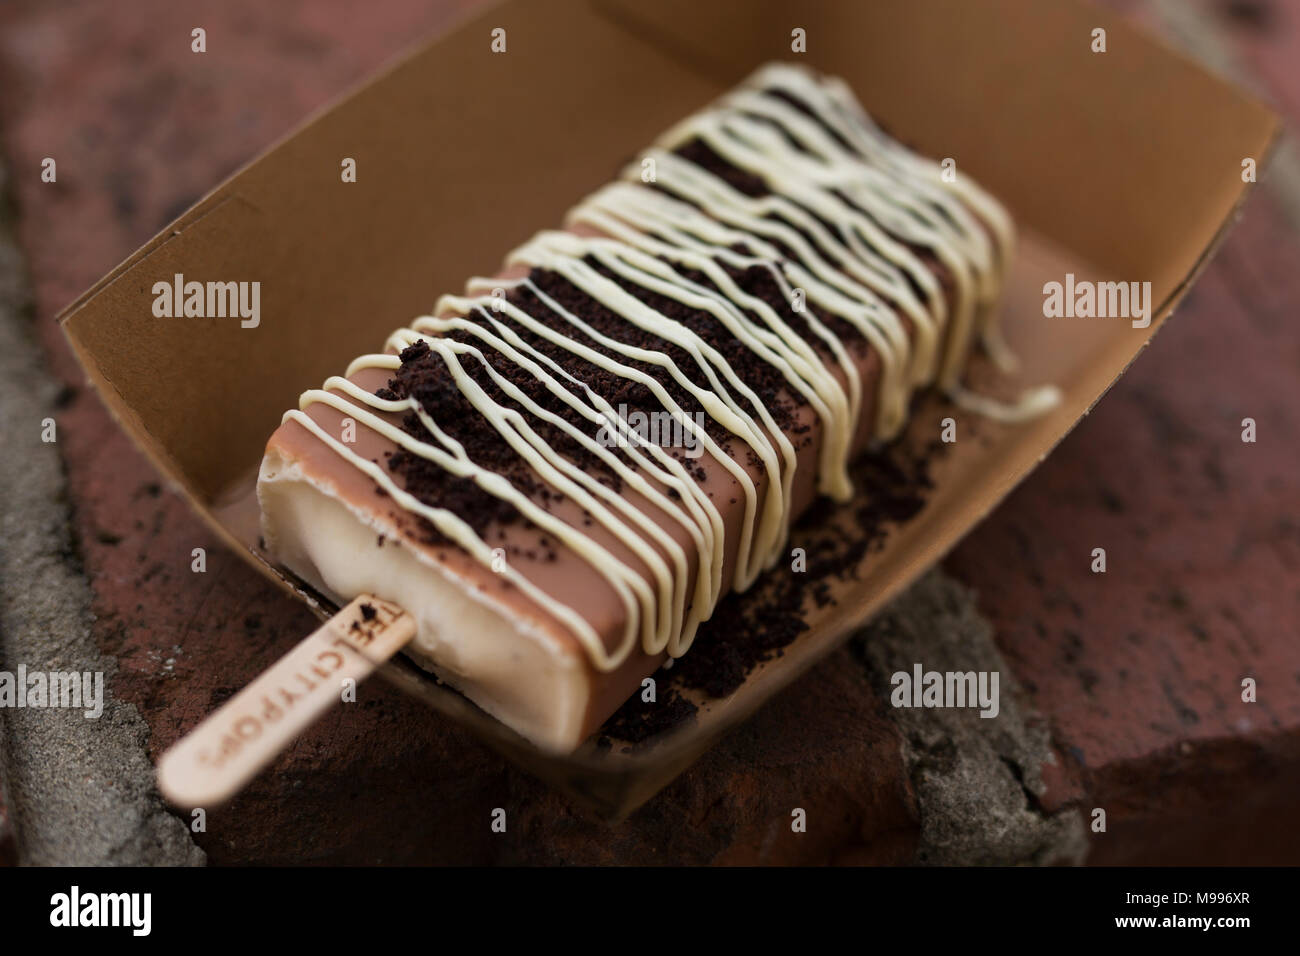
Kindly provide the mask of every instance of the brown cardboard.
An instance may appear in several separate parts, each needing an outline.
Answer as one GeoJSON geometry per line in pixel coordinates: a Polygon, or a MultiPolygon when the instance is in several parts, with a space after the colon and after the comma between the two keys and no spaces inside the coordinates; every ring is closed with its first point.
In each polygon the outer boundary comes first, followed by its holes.
{"type": "MultiPolygon", "coordinates": [[[[388,675],[544,776],[615,815],[628,812],[678,773],[724,731],[797,676],[950,548],[1044,456],[1118,377],[1170,313],[1242,202],[1241,159],[1264,160],[1278,129],[1269,111],[1097,9],[1068,0],[946,0],[815,3],[594,0],[516,2],[501,4],[409,57],[312,121],[214,191],[70,306],[60,318],[81,362],[115,416],[225,540],[271,578],[292,586],[259,558],[249,491],[265,440],[301,391],[340,369],[474,274],[492,273],[506,252],[607,179],[661,131],[771,58],[790,58],[791,29],[807,30],[807,63],[848,80],[868,110],[900,138],[934,157],[951,157],[1009,205],[1022,231],[1022,245],[1008,297],[1007,335],[1025,362],[1024,382],[1055,381],[1066,395],[1059,409],[1028,425],[1008,429],[957,414],[982,440],[959,442],[941,466],[929,505],[864,563],[858,583],[840,590],[839,605],[811,616],[812,627],[779,661],[759,669],[736,694],[703,710],[699,720],[645,751],[545,758],[462,699],[399,662],[388,675]],[[1156,317],[1146,330],[1117,319],[1045,319],[1041,286],[1066,274],[1152,283],[1156,317]],[[198,281],[261,281],[261,323],[244,330],[237,319],[155,318],[152,285],[177,273],[198,281]],[[492,54],[490,30],[506,28],[507,53],[492,54]],[[1107,30],[1107,53],[1091,52],[1091,30],[1107,30]],[[357,183],[341,182],[340,162],[357,160],[357,183]]],[[[918,411],[913,427],[933,430],[941,412],[933,400],[918,411]]],[[[976,378],[1009,393],[1007,384],[979,368],[976,378]]]]}

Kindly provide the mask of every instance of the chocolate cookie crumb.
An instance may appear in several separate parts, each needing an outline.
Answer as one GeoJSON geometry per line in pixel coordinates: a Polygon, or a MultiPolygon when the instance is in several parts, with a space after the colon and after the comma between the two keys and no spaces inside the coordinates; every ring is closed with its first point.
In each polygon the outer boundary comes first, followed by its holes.
{"type": "Polygon", "coordinates": [[[829,582],[853,580],[865,555],[882,547],[890,528],[913,518],[923,507],[931,486],[930,467],[934,458],[948,450],[941,442],[934,442],[914,452],[903,443],[861,457],[850,470],[857,493],[851,502],[838,506],[823,498],[794,526],[789,548],[803,548],[807,556],[807,569],[799,573],[780,565],[765,574],[750,592],[727,595],[700,629],[688,653],[654,675],[660,691],[658,704],[643,704],[638,691],[600,730],[602,737],[643,746],[648,739],[694,716],[698,708],[679,692],[689,690],[710,699],[725,697],[735,691],[757,665],[782,655],[786,647],[807,630],[806,611],[834,603],[829,582]]]}
{"type": "Polygon", "coordinates": [[[694,717],[698,709],[696,705],[672,688],[662,686],[665,681],[659,680],[660,689],[654,703],[643,702],[639,691],[626,701],[602,728],[602,735],[596,743],[603,748],[610,746],[611,738],[636,745],[643,743],[660,732],[694,717]]]}

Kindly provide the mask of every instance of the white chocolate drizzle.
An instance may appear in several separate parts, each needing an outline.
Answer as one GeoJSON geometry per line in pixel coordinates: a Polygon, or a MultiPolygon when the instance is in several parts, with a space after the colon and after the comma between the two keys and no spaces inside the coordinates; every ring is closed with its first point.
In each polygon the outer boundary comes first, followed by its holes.
{"type": "Polygon", "coordinates": [[[878,130],[843,84],[787,65],[773,65],[664,135],[642,158],[654,159],[654,188],[640,181],[640,162],[569,212],[565,231],[544,231],[511,254],[507,264],[529,268],[529,278],[471,280],[465,296],[443,296],[431,314],[392,334],[385,354],[362,356],[286,413],[369,477],[397,504],[484,564],[492,564],[492,548],[461,516],[411,495],[384,469],[326,431],[305,409],[320,402],[511,506],[605,580],[624,608],[624,629],[610,647],[587,619],[507,564],[495,569],[571,633],[599,672],[617,669],[639,646],[646,654],[682,656],[729,586],[743,591],[784,552],[792,516],[797,449],[760,397],[708,338],[653,308],[634,289],[705,314],[781,377],[792,402],[812,408],[820,425],[816,489],[840,502],[851,497],[850,459],[866,396],[855,352],[874,351],[882,364],[870,433],[887,440],[902,429],[913,390],[935,383],[967,408],[1008,421],[1040,413],[1055,403],[1055,392],[1039,389],[1011,407],[964,390],[959,379],[976,340],[1005,368],[1011,360],[997,333],[996,303],[1015,244],[1011,222],[999,205],[966,178],[942,183],[937,165],[912,153],[878,130]],[[643,566],[633,568],[590,533],[563,520],[500,473],[482,466],[412,398],[385,400],[348,380],[362,369],[398,370],[400,350],[422,340],[466,401],[547,487],[571,501],[643,566]],[[647,389],[735,484],[743,509],[732,581],[723,582],[726,531],[720,512],[678,453],[650,442],[606,443],[595,438],[620,412],[552,355],[562,353],[647,389]],[[564,307],[530,277],[553,273],[628,324],[673,348],[636,346],[564,307]],[[548,443],[539,427],[562,432],[667,517],[655,519],[548,443]],[[697,142],[763,187],[754,197],[674,151],[697,142]],[[585,429],[535,402],[493,363],[532,377],[590,428],[585,429]],[[791,306],[782,310],[743,289],[736,277],[753,269],[764,270],[791,306]],[[530,313],[495,289],[525,289],[542,307],[530,313]],[[424,441],[392,423],[413,412],[428,432],[424,441]],[[514,404],[502,405],[479,383],[489,380],[514,404]],[[689,554],[669,528],[678,528],[693,547],[689,554]],[[701,409],[710,425],[700,429],[691,416],[701,409]],[[934,264],[950,279],[945,290],[934,264]]]}

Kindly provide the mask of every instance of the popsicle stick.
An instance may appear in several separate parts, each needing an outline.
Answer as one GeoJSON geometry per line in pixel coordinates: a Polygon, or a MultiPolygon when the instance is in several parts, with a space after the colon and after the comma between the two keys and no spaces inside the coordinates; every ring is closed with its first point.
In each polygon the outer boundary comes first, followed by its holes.
{"type": "Polygon", "coordinates": [[[416,635],[416,619],[395,604],[361,594],[163,754],[157,769],[158,787],[171,804],[188,809],[215,806],[229,799],[332,705],[341,702],[345,678],[360,683],[416,635]]]}

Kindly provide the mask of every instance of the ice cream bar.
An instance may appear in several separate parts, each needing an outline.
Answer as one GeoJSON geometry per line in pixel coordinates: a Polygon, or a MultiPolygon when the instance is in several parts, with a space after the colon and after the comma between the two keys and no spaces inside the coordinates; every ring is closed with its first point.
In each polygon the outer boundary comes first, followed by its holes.
{"type": "Polygon", "coordinates": [[[844,84],[788,65],[771,65],[666,133],[620,175],[569,212],[563,229],[542,232],[511,254],[499,275],[478,279],[390,337],[383,352],[361,357],[318,389],[307,390],[269,440],[258,481],[265,547],[277,562],[340,604],[368,592],[401,605],[419,622],[407,654],[523,736],[549,751],[572,751],[668,659],[683,656],[720,599],[784,561],[791,522],[818,496],[851,497],[848,465],[856,453],[899,433],[915,390],[932,384],[980,411],[1012,418],[1033,413],[1054,399],[1045,389],[1007,407],[967,391],[960,380],[977,344],[1002,361],[995,308],[1015,237],[1007,213],[965,176],[907,150],[872,123],[844,84]]]}

